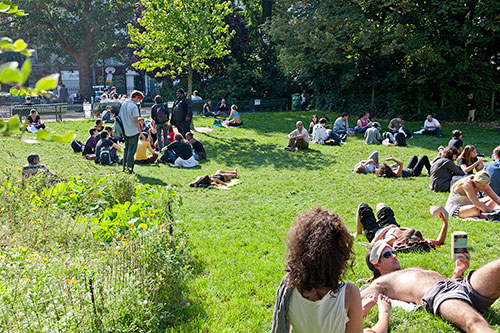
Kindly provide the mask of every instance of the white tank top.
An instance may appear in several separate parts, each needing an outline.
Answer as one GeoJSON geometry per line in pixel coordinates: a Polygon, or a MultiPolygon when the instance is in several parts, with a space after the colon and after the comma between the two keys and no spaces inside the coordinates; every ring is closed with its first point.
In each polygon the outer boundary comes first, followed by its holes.
{"type": "Polygon", "coordinates": [[[321,300],[315,301],[311,301],[303,297],[298,290],[294,288],[290,301],[288,314],[290,322],[293,328],[294,333],[299,333],[303,332],[308,333],[313,332],[317,333],[326,332],[332,333],[339,332],[345,333],[346,325],[349,320],[345,307],[345,293],[346,285],[344,282],[339,288],[336,293],[330,292],[325,295],[321,300]]]}

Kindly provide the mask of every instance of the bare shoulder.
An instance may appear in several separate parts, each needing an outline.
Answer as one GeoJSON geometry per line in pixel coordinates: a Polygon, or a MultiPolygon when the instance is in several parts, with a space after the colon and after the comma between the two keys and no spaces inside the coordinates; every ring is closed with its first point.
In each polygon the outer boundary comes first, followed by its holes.
{"type": "Polygon", "coordinates": [[[346,288],[345,292],[346,298],[350,296],[352,297],[360,294],[360,292],[357,286],[351,283],[345,283],[346,287],[344,288],[346,288]]]}

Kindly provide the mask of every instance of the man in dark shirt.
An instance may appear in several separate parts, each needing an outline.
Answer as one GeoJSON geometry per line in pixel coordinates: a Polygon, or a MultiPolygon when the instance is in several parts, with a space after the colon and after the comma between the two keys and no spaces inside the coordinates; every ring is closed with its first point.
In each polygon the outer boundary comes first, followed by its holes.
{"type": "Polygon", "coordinates": [[[168,111],[168,107],[162,100],[161,96],[157,95],[154,99],[155,104],[152,106],[151,113],[151,118],[155,121],[156,125],[157,132],[158,144],[160,150],[169,143],[168,138],[168,123],[170,115],[168,111]]]}
{"type": "Polygon", "coordinates": [[[103,131],[100,135],[101,137],[96,146],[95,153],[96,151],[96,156],[95,163],[98,164],[100,163],[100,154],[103,148],[104,149],[109,149],[111,157],[112,162],[118,162],[119,158],[118,159],[117,151],[121,151],[121,147],[109,139],[109,135],[107,131],[103,131]]]}
{"type": "Polygon", "coordinates": [[[452,139],[449,141],[448,146],[449,147],[454,147],[459,151],[457,152],[461,153],[463,149],[463,141],[461,140],[462,136],[462,132],[459,130],[454,130],[452,133],[452,139]]]}
{"type": "Polygon", "coordinates": [[[474,124],[476,107],[476,103],[474,97],[472,93],[469,93],[467,97],[467,105],[469,109],[468,120],[469,124],[472,125],[474,124]]]}
{"type": "Polygon", "coordinates": [[[440,153],[431,163],[430,176],[430,180],[429,187],[433,190],[439,192],[446,192],[450,191],[450,186],[453,176],[464,176],[464,173],[461,168],[457,166],[454,162],[458,154],[457,148],[452,147],[445,147],[440,153]]]}
{"type": "Polygon", "coordinates": [[[192,109],[190,101],[186,97],[183,89],[177,89],[177,98],[173,105],[172,117],[171,118],[171,124],[177,127],[178,130],[184,137],[187,132],[189,132],[192,115],[192,109]]]}
{"type": "Polygon", "coordinates": [[[192,133],[188,132],[187,134],[186,132],[186,140],[190,143],[193,148],[194,152],[194,156],[196,160],[202,160],[206,159],[206,152],[203,145],[199,140],[195,139],[192,133]]]}
{"type": "Polygon", "coordinates": [[[190,160],[193,156],[193,151],[191,145],[183,138],[181,134],[175,134],[175,141],[171,143],[160,151],[164,153],[160,159],[160,162],[166,162],[170,160],[171,162],[175,162],[177,158],[181,158],[183,160],[190,160]]]}
{"type": "Polygon", "coordinates": [[[83,156],[87,155],[94,154],[97,143],[97,139],[96,138],[98,134],[98,130],[94,127],[89,130],[90,137],[86,140],[82,154],[83,156]]]}

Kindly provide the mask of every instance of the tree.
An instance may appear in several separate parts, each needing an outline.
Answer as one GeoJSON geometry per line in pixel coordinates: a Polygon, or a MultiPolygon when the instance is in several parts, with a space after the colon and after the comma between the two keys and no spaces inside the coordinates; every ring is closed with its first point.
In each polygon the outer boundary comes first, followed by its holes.
{"type": "Polygon", "coordinates": [[[174,77],[187,72],[188,80],[188,96],[191,96],[193,71],[202,71],[208,68],[207,60],[222,57],[230,53],[229,44],[234,32],[229,30],[229,25],[224,21],[226,16],[231,13],[230,2],[217,0],[180,0],[172,1],[150,0],[143,0],[142,4],[145,9],[142,13],[142,17],[137,20],[139,27],[129,24],[129,34],[132,41],[132,47],[137,49],[134,53],[140,57],[139,61],[133,64],[135,68],[148,71],[160,70],[156,75],[157,77],[168,76],[174,77]]]}
{"type": "Polygon", "coordinates": [[[78,64],[80,89],[85,97],[93,96],[91,66],[96,60],[119,56],[119,52],[126,47],[126,23],[131,20],[134,0],[112,0],[108,1],[92,0],[73,1],[67,0],[24,0],[23,5],[30,15],[19,19],[18,28],[27,32],[32,41],[45,44],[56,53],[60,50],[63,54],[71,57],[78,64]]]}

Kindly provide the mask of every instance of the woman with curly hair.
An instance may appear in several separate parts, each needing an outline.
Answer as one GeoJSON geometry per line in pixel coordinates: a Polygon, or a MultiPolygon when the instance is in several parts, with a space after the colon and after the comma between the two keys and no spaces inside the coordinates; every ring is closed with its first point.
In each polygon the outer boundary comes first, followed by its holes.
{"type": "MultiPolygon", "coordinates": [[[[376,301],[373,297],[365,302],[367,306],[363,309],[360,293],[357,287],[350,283],[343,283],[342,279],[346,271],[352,268],[353,249],[352,251],[353,239],[346,227],[338,216],[320,207],[316,207],[302,214],[291,228],[288,234],[288,249],[286,274],[277,292],[277,298],[273,316],[272,332],[289,332],[292,326],[294,332],[363,332],[363,318],[376,301]]],[[[378,298],[379,320],[373,328],[364,332],[387,332],[391,307],[389,300],[384,295],[378,298]]]]}

